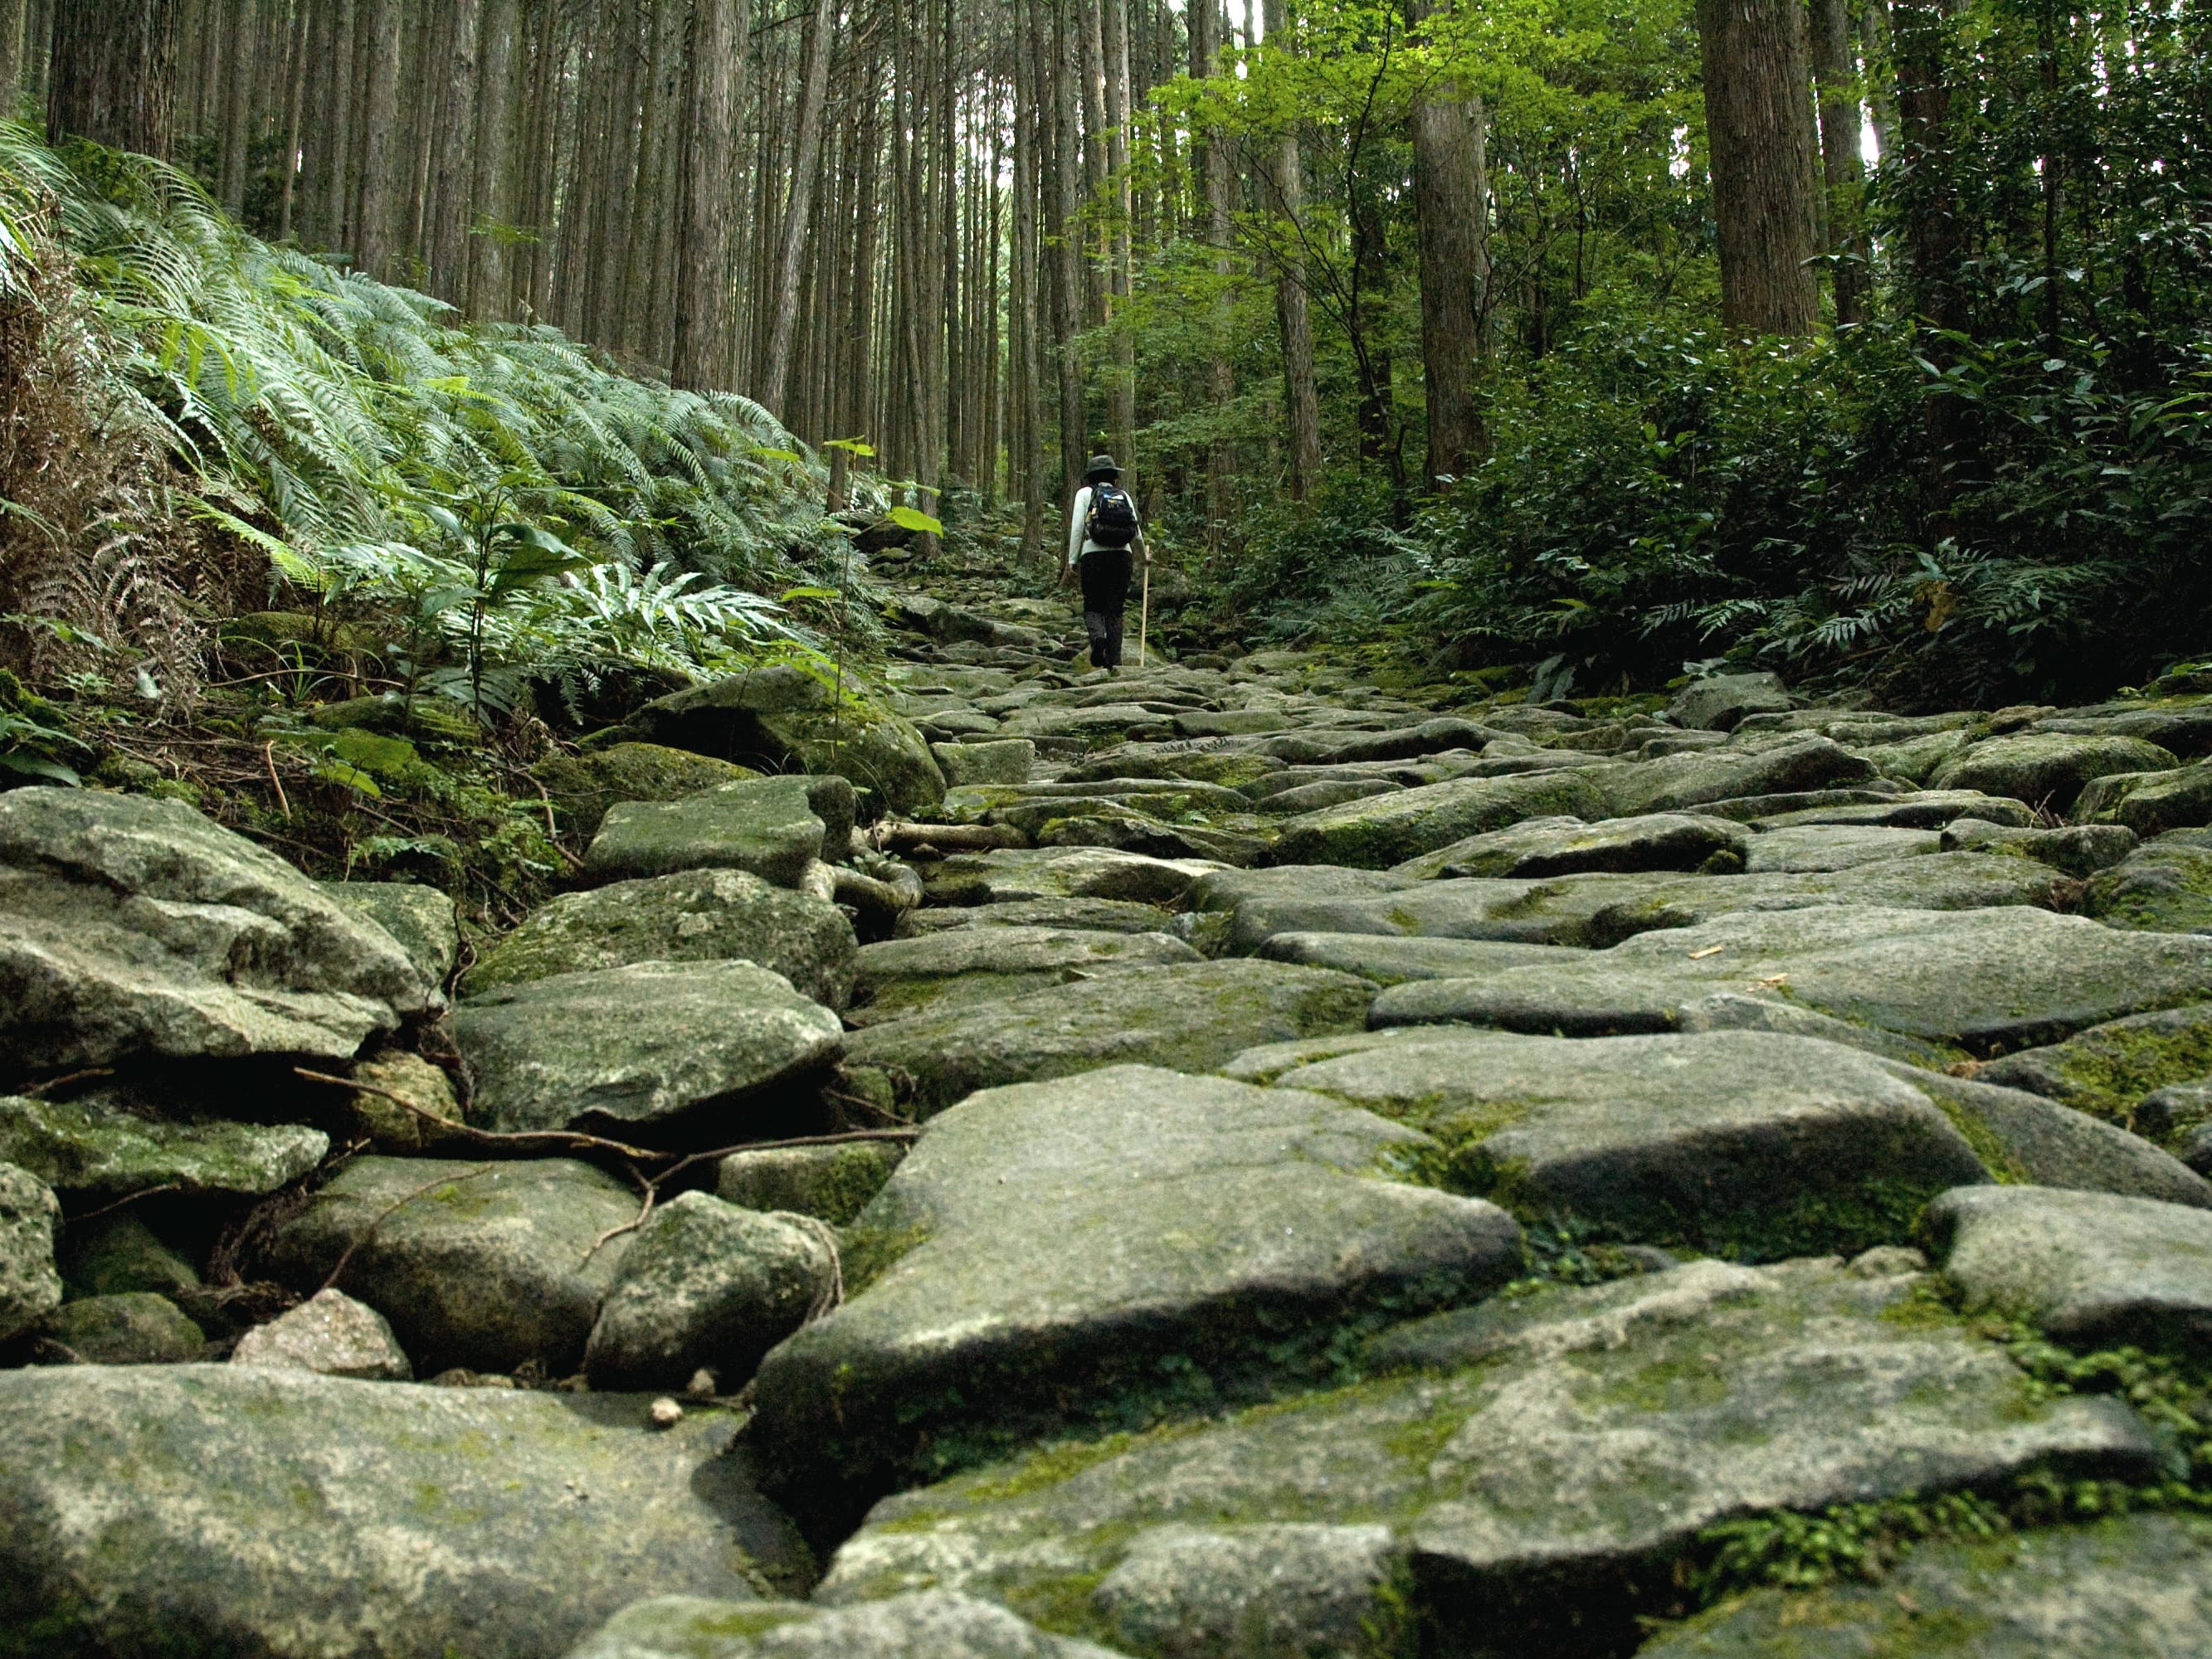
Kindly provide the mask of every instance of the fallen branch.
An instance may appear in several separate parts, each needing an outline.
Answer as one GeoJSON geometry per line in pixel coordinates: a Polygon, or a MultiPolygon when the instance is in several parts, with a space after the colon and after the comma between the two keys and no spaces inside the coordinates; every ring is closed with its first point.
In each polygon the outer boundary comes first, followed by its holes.
{"type": "Polygon", "coordinates": [[[375,1085],[295,1066],[294,1074],[309,1081],[369,1094],[389,1101],[439,1128],[442,1136],[485,1148],[603,1152],[627,1158],[650,1160],[675,1154],[641,1148],[580,1132],[561,1130],[503,1132],[488,1131],[444,1117],[388,1090],[375,1085]]]}
{"type": "Polygon", "coordinates": [[[335,1287],[356,1251],[371,1239],[384,1223],[409,1203],[441,1186],[453,1184],[493,1172],[496,1166],[487,1163],[458,1175],[440,1176],[409,1191],[376,1216],[364,1231],[349,1242],[316,1293],[335,1287]]]}
{"type": "Polygon", "coordinates": [[[745,1152],[873,1141],[896,1141],[910,1143],[922,1133],[919,1127],[852,1131],[824,1135],[791,1138],[776,1141],[744,1143],[684,1155],[667,1169],[650,1178],[639,1177],[646,1194],[639,1214],[628,1222],[609,1229],[599,1236],[586,1254],[586,1261],[613,1238],[638,1230],[655,1208],[661,1188],[678,1176],[697,1165],[745,1152]]]}

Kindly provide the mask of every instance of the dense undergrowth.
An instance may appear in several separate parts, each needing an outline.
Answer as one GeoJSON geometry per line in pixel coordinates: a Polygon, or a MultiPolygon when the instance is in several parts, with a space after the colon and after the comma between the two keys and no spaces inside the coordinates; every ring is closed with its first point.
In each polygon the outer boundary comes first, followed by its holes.
{"type": "MultiPolygon", "coordinates": [[[[527,765],[565,735],[614,719],[641,698],[751,662],[793,660],[824,672],[872,646],[865,563],[851,555],[849,527],[823,510],[826,472],[757,404],[632,378],[549,327],[464,325],[441,304],[243,234],[182,173],[82,144],[59,154],[15,123],[0,126],[0,774],[15,781],[95,780],[180,795],[318,869],[415,873],[511,912],[565,857],[527,765]]],[[[884,507],[881,487],[862,483],[851,523],[884,507]]]]}
{"type": "Polygon", "coordinates": [[[1242,559],[1221,578],[1218,609],[1285,642],[1371,636],[1445,666],[1554,696],[1655,689],[1698,661],[1778,669],[1793,679],[1860,687],[1900,708],[2090,698],[2204,655],[2212,576],[2203,554],[2212,524],[2212,61],[2202,8],[2125,7],[2057,19],[2001,0],[1967,0],[1919,44],[1947,90],[1939,128],[1888,150],[1869,189],[1870,320],[1797,343],[1729,339],[1677,283],[1629,269],[1578,286],[1540,337],[1500,338],[1483,372],[1488,451],[1438,501],[1412,500],[1378,467],[1340,471],[1315,507],[1264,505],[1242,559]]]}

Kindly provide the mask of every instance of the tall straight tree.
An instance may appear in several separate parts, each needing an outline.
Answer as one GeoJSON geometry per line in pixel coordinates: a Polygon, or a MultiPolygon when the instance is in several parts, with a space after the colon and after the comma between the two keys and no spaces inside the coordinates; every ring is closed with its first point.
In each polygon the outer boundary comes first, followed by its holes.
{"type": "Polygon", "coordinates": [[[372,276],[390,276],[396,260],[403,171],[408,171],[398,129],[402,15],[400,0],[363,0],[368,10],[359,51],[363,72],[356,77],[360,94],[354,123],[359,136],[359,185],[354,248],[360,265],[372,276]]]}
{"type": "MultiPolygon", "coordinates": [[[[1289,456],[1288,492],[1293,500],[1307,500],[1318,487],[1322,467],[1319,404],[1310,306],[1302,252],[1277,258],[1277,313],[1283,368],[1283,393],[1289,456]]],[[[1278,138],[1267,162],[1267,176],[1276,207],[1291,228],[1286,245],[1302,246],[1304,232],[1304,165],[1298,134],[1294,128],[1278,138]]],[[[1267,40],[1280,43],[1269,50],[1291,51],[1291,21],[1285,0],[1264,0],[1262,23],[1267,40]]]]}
{"type": "MultiPolygon", "coordinates": [[[[1422,345],[1427,431],[1426,482],[1431,489],[1441,480],[1459,477],[1484,445],[1474,395],[1473,365],[1479,346],[1480,289],[1486,283],[1482,115],[1480,98],[1470,100],[1457,84],[1447,81],[1423,88],[1411,112],[1419,240],[1422,345]]],[[[1432,0],[1410,0],[1410,21],[1417,27],[1438,9],[1432,0]]]]}
{"type": "Polygon", "coordinates": [[[806,250],[820,155],[822,123],[839,0],[812,0],[805,24],[799,100],[788,197],[770,302],[774,311],[764,366],[757,392],[761,401],[780,416],[784,412],[800,301],[800,272],[806,250]]]}
{"type": "Polygon", "coordinates": [[[1818,217],[1810,86],[1802,0],[1698,0],[1697,13],[1719,255],[1723,325],[1735,331],[1786,336],[1809,334],[1818,319],[1818,283],[1809,263],[1818,252],[1818,217]]]}
{"type": "Polygon", "coordinates": [[[47,127],[54,139],[77,136],[111,146],[166,158],[175,137],[173,106],[178,30],[178,0],[138,0],[126,5],[113,0],[55,0],[48,78],[47,127]]]}
{"type": "MultiPolygon", "coordinates": [[[[1209,319],[1208,391],[1217,424],[1206,455],[1208,544],[1218,548],[1231,514],[1231,492],[1234,470],[1233,450],[1220,426],[1235,396],[1234,366],[1230,356],[1231,196],[1233,179],[1227,137],[1215,125],[1204,133],[1202,161],[1206,240],[1214,250],[1213,273],[1217,289],[1209,319]]],[[[1190,72],[1196,79],[1211,76],[1219,69],[1223,39],[1223,15],[1218,0],[1190,0],[1188,41],[1190,72]]]]}
{"type": "Polygon", "coordinates": [[[732,140],[742,25],[735,0],[694,0],[686,76],[686,103],[672,376],[678,387],[702,389],[726,384],[731,349],[732,140]]]}
{"type": "Polygon", "coordinates": [[[1818,116],[1825,194],[1826,244],[1834,262],[1833,295],[1836,323],[1842,327],[1864,320],[1867,288],[1865,240],[1862,225],[1863,163],[1860,145],[1861,116],[1847,0],[1809,0],[1811,59],[1818,91],[1818,116]]]}
{"type": "Polygon", "coordinates": [[[432,217],[428,264],[431,289],[440,297],[459,304],[465,301],[477,134],[480,0],[443,0],[452,33],[438,96],[428,203],[432,217]]]}
{"type": "Polygon", "coordinates": [[[480,27],[477,92],[471,190],[472,217],[488,221],[487,233],[471,236],[465,292],[471,314],[479,319],[506,317],[511,307],[503,236],[514,216],[514,138],[520,115],[514,95],[515,71],[522,21],[520,0],[484,0],[480,27]]]}

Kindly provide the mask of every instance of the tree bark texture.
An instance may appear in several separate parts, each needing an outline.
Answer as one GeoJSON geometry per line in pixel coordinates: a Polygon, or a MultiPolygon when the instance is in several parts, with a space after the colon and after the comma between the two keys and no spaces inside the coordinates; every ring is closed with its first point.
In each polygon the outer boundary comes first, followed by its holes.
{"type": "MultiPolygon", "coordinates": [[[[1481,107],[1448,82],[1424,90],[1412,112],[1427,448],[1425,475],[1429,488],[1462,474],[1484,444],[1473,387],[1485,267],[1486,208],[1481,161],[1481,107]]],[[[1413,0],[1413,20],[1417,25],[1434,10],[1429,0],[1413,0]]]]}
{"type": "Polygon", "coordinates": [[[52,24],[47,104],[48,131],[56,140],[75,136],[119,149],[167,158],[174,138],[173,102],[178,11],[176,0],[138,0],[125,5],[113,0],[58,0],[52,24]]]}
{"type": "Polygon", "coordinates": [[[1808,61],[1802,0],[1698,0],[1697,11],[1711,167],[1713,208],[1718,230],[1723,321],[1731,331],[1796,337],[1812,332],[1818,318],[1817,280],[1808,263],[1818,251],[1815,175],[1808,61]]]}
{"type": "Polygon", "coordinates": [[[1819,94],[1818,113],[1825,197],[1826,247],[1834,261],[1832,287],[1836,324],[1852,326],[1864,321],[1867,289],[1867,250],[1862,220],[1863,161],[1860,149],[1861,118],[1859,88],[1846,0],[1809,0],[1811,58],[1819,94]]]}
{"type": "Polygon", "coordinates": [[[736,58],[742,26],[733,0],[694,0],[688,67],[672,375],[678,386],[699,390],[726,384],[729,370],[732,216],[731,138],[735,105],[736,58]]]}

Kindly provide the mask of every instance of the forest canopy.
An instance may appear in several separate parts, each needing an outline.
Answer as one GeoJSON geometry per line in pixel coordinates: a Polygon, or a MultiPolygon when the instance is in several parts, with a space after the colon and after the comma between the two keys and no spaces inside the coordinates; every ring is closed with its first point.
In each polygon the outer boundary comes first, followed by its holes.
{"type": "MultiPolygon", "coordinates": [[[[925,514],[1003,515],[1032,565],[1050,560],[1058,511],[1090,453],[1118,454],[1164,540],[1182,550],[1219,628],[1249,641],[1366,636],[1541,697],[1653,686],[1717,659],[1868,684],[1899,703],[2053,696],[2140,682],[2201,652],[2205,513],[2212,58],[2201,3],[2069,9],[2014,0],[1503,0],[1294,6],[1283,0],[11,0],[0,6],[0,75],[49,130],[169,157],[306,292],[374,276],[455,343],[502,337],[690,393],[732,394],[827,468],[833,507],[866,467],[925,514]]],[[[551,431],[574,417],[550,382],[514,387],[551,431]]]]}

